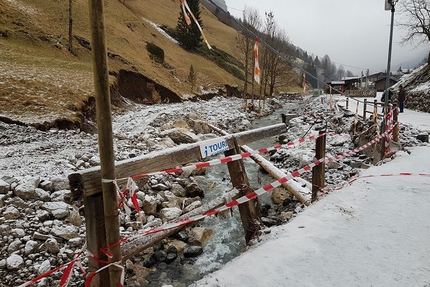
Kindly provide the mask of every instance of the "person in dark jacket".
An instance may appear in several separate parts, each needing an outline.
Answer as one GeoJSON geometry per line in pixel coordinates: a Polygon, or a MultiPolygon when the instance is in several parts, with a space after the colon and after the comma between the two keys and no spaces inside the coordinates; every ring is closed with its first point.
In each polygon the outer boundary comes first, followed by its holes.
{"type": "Polygon", "coordinates": [[[398,97],[398,102],[400,113],[403,113],[404,107],[404,103],[406,96],[406,92],[403,86],[401,85],[399,86],[398,97]]]}
{"type": "Polygon", "coordinates": [[[380,99],[383,104],[382,112],[386,111],[385,110],[385,100],[387,93],[388,95],[388,102],[387,100],[388,106],[391,100],[391,96],[392,98],[393,92],[392,93],[391,89],[386,89],[383,93],[381,97],[381,99],[380,99]]]}

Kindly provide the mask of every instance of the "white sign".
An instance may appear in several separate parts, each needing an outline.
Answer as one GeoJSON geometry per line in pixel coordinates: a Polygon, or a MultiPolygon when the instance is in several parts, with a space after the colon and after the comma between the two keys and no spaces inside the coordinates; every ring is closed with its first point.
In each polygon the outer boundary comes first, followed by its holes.
{"type": "Polygon", "coordinates": [[[222,138],[206,141],[200,144],[200,149],[202,157],[204,158],[218,154],[226,151],[230,149],[229,148],[226,140],[222,138]]]}

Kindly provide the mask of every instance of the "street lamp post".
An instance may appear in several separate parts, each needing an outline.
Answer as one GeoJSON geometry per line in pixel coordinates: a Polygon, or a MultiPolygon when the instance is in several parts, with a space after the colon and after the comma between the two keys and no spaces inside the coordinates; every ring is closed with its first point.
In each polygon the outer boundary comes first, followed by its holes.
{"type": "MultiPolygon", "coordinates": [[[[392,46],[393,30],[394,18],[395,6],[398,1],[399,0],[385,0],[385,10],[387,10],[391,11],[391,15],[390,34],[389,43],[388,56],[386,76],[386,85],[384,93],[384,116],[381,129],[381,132],[384,133],[386,129],[386,125],[387,117],[386,113],[388,112],[389,90],[390,84],[390,76],[391,62],[392,46]]],[[[382,144],[382,148],[381,159],[384,157],[385,153],[385,137],[381,140],[383,140],[382,144]]]]}

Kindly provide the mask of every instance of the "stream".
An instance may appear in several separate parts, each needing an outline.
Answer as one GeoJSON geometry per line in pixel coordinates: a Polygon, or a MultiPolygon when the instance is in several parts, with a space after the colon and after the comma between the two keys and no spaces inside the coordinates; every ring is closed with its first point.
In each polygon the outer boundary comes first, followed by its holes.
{"type": "MultiPolygon", "coordinates": [[[[245,237],[238,208],[234,208],[226,215],[221,215],[209,217],[199,223],[199,226],[211,229],[213,233],[210,239],[203,247],[203,253],[196,258],[185,258],[177,259],[172,263],[168,265],[164,263],[159,264],[156,271],[151,273],[147,278],[148,282],[140,286],[149,286],[153,287],[166,286],[185,287],[200,279],[205,275],[215,271],[243,252],[246,246],[245,241],[245,237]]],[[[222,196],[224,192],[228,191],[232,189],[227,165],[217,165],[207,168],[205,175],[195,177],[196,180],[205,191],[205,196],[202,202],[203,205],[217,197],[222,196]]],[[[249,157],[244,160],[245,169],[249,180],[250,185],[253,189],[257,189],[276,180],[265,172],[249,157]]],[[[266,117],[253,120],[251,129],[277,124],[282,122],[281,114],[286,114],[297,113],[298,103],[286,103],[282,101],[283,107],[266,117]]],[[[272,137],[254,142],[248,145],[251,149],[256,149],[273,146],[279,144],[278,137],[272,137]]],[[[259,197],[259,200],[262,205],[267,204],[271,204],[270,192],[259,197]]]]}

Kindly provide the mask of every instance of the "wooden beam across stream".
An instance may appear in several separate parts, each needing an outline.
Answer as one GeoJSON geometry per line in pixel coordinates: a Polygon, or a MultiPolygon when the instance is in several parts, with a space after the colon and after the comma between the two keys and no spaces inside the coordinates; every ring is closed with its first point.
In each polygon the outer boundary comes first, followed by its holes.
{"type": "MultiPolygon", "coordinates": [[[[273,177],[278,180],[287,176],[286,174],[260,155],[254,155],[250,157],[273,177]]],[[[305,198],[297,191],[293,187],[290,182],[286,182],[281,185],[285,188],[299,200],[303,204],[309,207],[309,201],[305,198]]],[[[224,135],[228,134],[226,132],[214,126],[210,125],[211,128],[218,133],[224,135]]],[[[253,149],[252,149],[246,145],[241,145],[240,149],[245,152],[253,152],[253,149]]]]}
{"type": "MultiPolygon", "coordinates": [[[[214,139],[191,144],[186,144],[156,152],[115,163],[115,174],[117,179],[123,178],[127,178],[131,176],[153,172],[157,172],[186,164],[203,160],[200,150],[200,146],[214,139]]],[[[71,191],[75,199],[91,196],[101,192],[102,182],[100,167],[96,167],[72,173],[68,176],[71,191]]],[[[238,145],[242,145],[269,137],[278,135],[286,132],[286,125],[283,123],[273,125],[220,137],[219,139],[225,139],[230,149],[234,148],[234,139],[236,139],[238,145]]]]}

